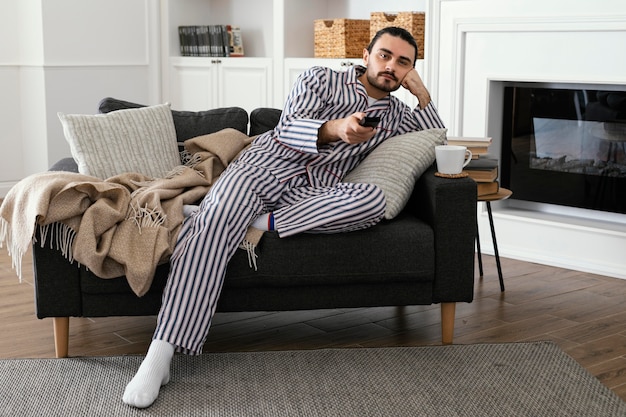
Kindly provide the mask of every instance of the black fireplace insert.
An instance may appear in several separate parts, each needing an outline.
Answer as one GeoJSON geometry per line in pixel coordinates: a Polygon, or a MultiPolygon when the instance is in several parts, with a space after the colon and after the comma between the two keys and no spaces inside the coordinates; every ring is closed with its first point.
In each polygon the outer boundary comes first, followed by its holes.
{"type": "Polygon", "coordinates": [[[520,200],[618,213],[626,213],[626,90],[598,88],[594,89],[570,87],[563,88],[531,83],[516,83],[504,88],[504,104],[500,179],[503,186],[512,190],[516,199],[520,200]]]}

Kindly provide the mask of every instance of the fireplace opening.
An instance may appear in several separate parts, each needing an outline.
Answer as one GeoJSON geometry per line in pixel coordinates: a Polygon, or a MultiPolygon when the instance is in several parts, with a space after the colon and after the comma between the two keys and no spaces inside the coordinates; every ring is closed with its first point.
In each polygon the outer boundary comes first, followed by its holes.
{"type": "Polygon", "coordinates": [[[516,200],[551,204],[616,213],[626,214],[626,89],[595,86],[558,86],[535,83],[508,83],[503,90],[503,107],[500,180],[503,186],[512,190],[516,200]]]}

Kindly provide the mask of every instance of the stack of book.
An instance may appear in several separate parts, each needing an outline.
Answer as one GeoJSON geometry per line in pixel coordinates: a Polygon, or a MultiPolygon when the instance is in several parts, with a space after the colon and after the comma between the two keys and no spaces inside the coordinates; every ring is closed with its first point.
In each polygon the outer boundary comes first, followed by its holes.
{"type": "Polygon", "coordinates": [[[197,26],[179,26],[178,29],[180,44],[180,50],[181,56],[220,57],[238,57],[243,56],[243,47],[240,28],[229,25],[201,25],[197,26]]]}
{"type": "Polygon", "coordinates": [[[458,145],[467,147],[472,153],[472,159],[464,170],[477,184],[478,197],[499,193],[499,184],[498,180],[499,170],[499,166],[498,159],[494,158],[489,155],[489,146],[493,140],[489,137],[448,137],[447,140],[448,145],[458,145]]]}
{"type": "Polygon", "coordinates": [[[448,145],[457,145],[464,146],[472,152],[474,159],[478,159],[480,156],[484,156],[488,155],[488,149],[492,141],[492,137],[448,137],[447,140],[448,145]]]}

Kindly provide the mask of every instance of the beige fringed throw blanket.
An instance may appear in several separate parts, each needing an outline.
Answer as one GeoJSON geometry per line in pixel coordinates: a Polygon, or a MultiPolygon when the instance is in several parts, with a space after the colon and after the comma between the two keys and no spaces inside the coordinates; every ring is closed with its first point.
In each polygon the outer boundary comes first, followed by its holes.
{"type": "Polygon", "coordinates": [[[56,245],[68,259],[84,265],[100,278],[112,278],[125,275],[133,291],[140,296],[145,294],[150,287],[156,267],[169,259],[184,219],[183,205],[195,203],[203,197],[228,164],[251,143],[251,138],[233,129],[227,129],[220,132],[191,139],[185,142],[185,149],[191,155],[189,163],[182,165],[164,179],[154,179],[135,173],[123,174],[104,180],[75,173],[59,172],[47,172],[33,175],[21,181],[10,190],[0,209],[0,248],[5,242],[15,268],[21,278],[21,259],[28,249],[34,236],[35,227],[40,227],[45,240],[46,234],[55,233],[56,245]]]}

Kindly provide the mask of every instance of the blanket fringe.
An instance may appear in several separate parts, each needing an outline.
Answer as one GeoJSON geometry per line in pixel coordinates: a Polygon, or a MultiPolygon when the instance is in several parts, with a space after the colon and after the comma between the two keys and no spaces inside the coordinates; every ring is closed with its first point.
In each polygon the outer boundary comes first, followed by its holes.
{"type": "MultiPolygon", "coordinates": [[[[181,150],[180,154],[182,165],[183,166],[193,169],[195,169],[197,165],[205,160],[205,157],[199,153],[191,153],[186,149],[182,151],[181,150]]],[[[203,173],[200,171],[197,173],[204,177],[203,173]]]]}
{"type": "Polygon", "coordinates": [[[56,250],[60,251],[63,257],[73,264],[75,260],[73,252],[73,244],[76,236],[76,232],[66,225],[59,222],[50,224],[38,226],[40,231],[41,241],[37,242],[36,235],[32,238],[34,243],[39,243],[42,248],[45,246],[45,242],[49,242],[50,249],[56,250]]]}
{"type": "MultiPolygon", "coordinates": [[[[151,178],[144,181],[130,181],[130,183],[139,187],[135,191],[131,192],[131,198],[135,198],[139,195],[144,193],[148,191],[148,188],[160,180],[171,180],[184,173],[186,168],[193,168],[200,160],[192,165],[188,162],[182,165],[178,165],[165,174],[162,178],[151,178]]],[[[199,171],[195,171],[199,176],[204,177],[203,173],[199,171]]]]}
{"type": "Polygon", "coordinates": [[[185,166],[183,165],[178,165],[167,173],[164,178],[165,179],[172,179],[180,175],[184,172],[185,166]]]}
{"type": "Polygon", "coordinates": [[[151,209],[146,206],[142,207],[135,205],[131,205],[127,217],[128,220],[132,220],[137,225],[140,235],[143,228],[149,228],[160,227],[165,223],[167,216],[162,211],[155,208],[151,209]]]}
{"type": "MultiPolygon", "coordinates": [[[[192,157],[192,154],[186,149],[184,149],[179,152],[181,161],[183,165],[187,166],[191,166],[188,164],[192,157]]],[[[180,142],[179,145],[181,145],[180,142]]],[[[185,145],[183,144],[182,144],[183,146],[185,145]]]]}
{"type": "Polygon", "coordinates": [[[256,247],[256,245],[248,240],[244,240],[239,246],[239,247],[247,252],[249,265],[250,268],[254,268],[255,271],[257,271],[257,260],[258,256],[255,251],[256,247]]]}
{"type": "Polygon", "coordinates": [[[194,168],[201,162],[205,159],[202,155],[198,153],[190,154],[187,151],[187,155],[183,156],[183,165],[193,169],[194,168]]]}
{"type": "Polygon", "coordinates": [[[18,247],[17,241],[13,237],[11,231],[10,225],[4,218],[0,218],[0,248],[2,248],[6,242],[6,248],[9,256],[11,257],[12,267],[16,272],[19,278],[19,282],[22,283],[22,260],[24,253],[22,249],[18,247]]]}
{"type": "MultiPolygon", "coordinates": [[[[63,256],[72,264],[74,263],[73,250],[73,244],[76,234],[69,226],[61,223],[55,223],[44,225],[35,225],[39,228],[41,241],[37,241],[36,233],[32,238],[33,245],[38,242],[43,249],[46,241],[48,241],[51,249],[60,251],[63,256]]],[[[12,235],[9,223],[4,219],[0,218],[0,248],[3,248],[3,243],[7,243],[7,251],[12,260],[12,267],[16,272],[21,283],[23,278],[22,269],[22,262],[25,251],[23,248],[18,247],[17,242],[12,235]]]]}

